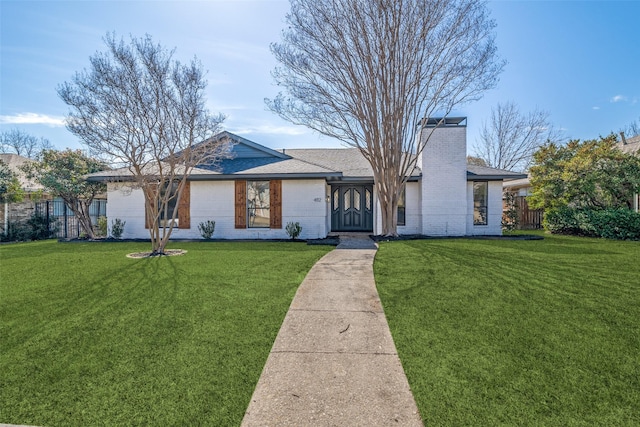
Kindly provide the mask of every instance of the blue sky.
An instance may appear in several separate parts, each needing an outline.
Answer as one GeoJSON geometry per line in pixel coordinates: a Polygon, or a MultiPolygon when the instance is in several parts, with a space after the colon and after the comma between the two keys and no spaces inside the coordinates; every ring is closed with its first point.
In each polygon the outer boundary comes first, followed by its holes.
{"type": "MultiPolygon", "coordinates": [[[[176,58],[185,61],[196,55],[208,72],[208,103],[211,111],[227,114],[225,129],[272,148],[313,147],[339,147],[340,143],[284,121],[265,109],[264,98],[276,96],[277,91],[270,73],[276,64],[269,50],[269,43],[278,41],[288,7],[287,0],[129,1],[0,1],[0,132],[16,127],[36,136],[48,138],[57,148],[82,148],[81,142],[64,128],[63,119],[69,108],[58,98],[56,87],[89,65],[89,56],[104,49],[102,38],[110,30],[123,37],[149,35],[166,47],[176,48],[176,58]]],[[[467,116],[469,152],[477,139],[482,122],[488,119],[491,108],[501,102],[514,101],[524,113],[536,109],[548,111],[553,125],[561,129],[566,138],[589,139],[617,131],[640,118],[640,1],[495,1],[488,4],[497,25],[496,32],[499,55],[508,61],[497,88],[486,93],[482,100],[459,107],[454,114],[467,116]]]]}

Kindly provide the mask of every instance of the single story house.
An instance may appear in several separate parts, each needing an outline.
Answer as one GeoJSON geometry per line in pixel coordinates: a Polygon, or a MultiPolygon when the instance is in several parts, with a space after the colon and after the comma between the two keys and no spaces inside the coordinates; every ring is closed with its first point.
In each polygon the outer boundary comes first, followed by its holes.
{"type": "MultiPolygon", "coordinates": [[[[355,232],[381,233],[381,215],[371,167],[358,150],[353,148],[333,149],[290,149],[274,150],[228,132],[224,132],[216,138],[228,138],[234,143],[232,158],[221,161],[217,168],[196,168],[190,176],[179,206],[178,220],[172,238],[201,238],[197,224],[209,220],[216,221],[214,238],[233,239],[272,239],[287,238],[285,227],[288,222],[299,222],[302,227],[301,239],[324,238],[330,233],[355,232]]],[[[424,120],[420,137],[424,138],[427,131],[434,131],[408,180],[398,212],[398,233],[403,234],[419,234],[435,236],[501,235],[502,183],[504,179],[524,178],[525,174],[466,164],[466,118],[447,118],[438,126],[439,119],[424,120]]],[[[126,221],[123,238],[149,238],[145,226],[145,203],[141,189],[132,187],[127,178],[128,171],[121,169],[91,174],[88,179],[107,181],[108,191],[107,216],[110,222],[116,218],[126,221]]]]}

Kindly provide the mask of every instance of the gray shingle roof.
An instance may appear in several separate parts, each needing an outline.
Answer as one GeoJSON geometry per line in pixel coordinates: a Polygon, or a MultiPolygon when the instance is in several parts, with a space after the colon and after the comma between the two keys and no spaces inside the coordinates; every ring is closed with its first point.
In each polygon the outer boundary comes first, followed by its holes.
{"type": "Polygon", "coordinates": [[[467,180],[500,180],[517,179],[526,178],[527,174],[481,166],[467,164],[467,180]]]}
{"type": "MultiPolygon", "coordinates": [[[[229,133],[223,133],[221,137],[230,138],[236,143],[234,150],[239,154],[234,158],[226,159],[211,167],[204,166],[194,169],[190,176],[191,180],[216,180],[242,178],[247,179],[292,178],[317,178],[373,181],[373,172],[371,166],[357,148],[284,149],[280,151],[268,149],[261,150],[260,145],[229,133]],[[257,153],[254,157],[251,153],[257,153]]],[[[513,172],[478,166],[468,165],[467,172],[468,179],[496,180],[521,178],[527,176],[513,172]]],[[[126,179],[132,175],[126,168],[90,174],[89,180],[126,179]]],[[[410,175],[413,180],[417,180],[421,175],[421,171],[417,166],[410,175]]]]}
{"type": "MultiPolygon", "coordinates": [[[[286,154],[309,163],[318,165],[337,172],[342,172],[342,177],[355,178],[367,178],[372,179],[373,173],[371,166],[357,148],[338,148],[336,149],[289,149],[283,150],[286,154]]],[[[411,176],[418,177],[422,174],[419,169],[415,168],[411,176]]]]}

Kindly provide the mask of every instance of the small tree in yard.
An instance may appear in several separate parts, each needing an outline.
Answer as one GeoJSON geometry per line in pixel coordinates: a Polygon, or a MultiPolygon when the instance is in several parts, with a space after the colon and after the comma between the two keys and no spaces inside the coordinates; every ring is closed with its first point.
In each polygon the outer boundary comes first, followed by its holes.
{"type": "Polygon", "coordinates": [[[65,204],[75,215],[82,230],[88,238],[93,239],[95,235],[90,215],[89,208],[96,195],[106,191],[106,184],[98,182],[90,182],[85,179],[85,175],[107,169],[106,165],[102,162],[84,155],[80,150],[72,150],[68,149],[64,151],[50,150],[43,150],[39,157],[39,161],[26,163],[23,168],[29,178],[35,178],[44,188],[51,195],[62,198],[65,204]]]}
{"type": "Polygon", "coordinates": [[[587,209],[621,208],[632,209],[633,194],[640,192],[640,158],[624,153],[616,148],[617,139],[614,134],[607,137],[583,142],[577,140],[571,141],[564,147],[549,142],[534,154],[534,163],[530,170],[533,191],[528,200],[533,208],[551,209],[568,207],[587,209]]]}
{"type": "Polygon", "coordinates": [[[0,203],[10,203],[19,202],[24,199],[24,191],[21,186],[19,179],[6,163],[0,160],[0,203]]]}
{"type": "Polygon", "coordinates": [[[67,128],[82,140],[91,150],[115,165],[127,168],[132,186],[142,189],[145,199],[146,220],[151,238],[153,255],[162,254],[173,230],[178,213],[178,207],[189,176],[195,166],[206,164],[210,166],[229,154],[229,144],[224,141],[215,140],[211,137],[218,132],[224,116],[210,114],[205,107],[204,92],[207,84],[200,63],[195,59],[185,65],[173,59],[173,52],[153,43],[150,35],[138,40],[132,37],[129,43],[116,40],[115,34],[105,36],[106,52],[96,54],[90,58],[90,69],[76,74],[71,81],[59,86],[58,93],[71,108],[67,121],[67,128]]]}
{"type": "Polygon", "coordinates": [[[445,116],[460,104],[480,98],[484,91],[495,86],[504,63],[497,60],[493,31],[494,25],[483,2],[475,0],[290,0],[291,10],[286,19],[287,29],[282,33],[282,42],[272,45],[272,51],[280,65],[273,73],[276,82],[287,91],[266,104],[285,119],[308,127],[358,149],[371,165],[382,214],[382,234],[397,235],[397,206],[404,185],[430,135],[420,139],[415,135],[422,130],[418,123],[436,114],[445,116]]]}

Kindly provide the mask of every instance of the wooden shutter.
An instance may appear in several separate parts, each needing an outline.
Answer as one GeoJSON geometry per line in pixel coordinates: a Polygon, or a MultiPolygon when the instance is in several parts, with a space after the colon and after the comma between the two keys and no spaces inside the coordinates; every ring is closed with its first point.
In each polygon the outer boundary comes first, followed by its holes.
{"type": "Polygon", "coordinates": [[[282,229],[282,180],[270,180],[270,228],[275,229],[282,229]]]}
{"type": "Polygon", "coordinates": [[[186,181],[178,206],[178,229],[190,229],[190,181],[186,181]]]}
{"type": "Polygon", "coordinates": [[[235,183],[235,228],[237,229],[246,228],[247,223],[246,218],[247,209],[246,198],[246,181],[242,180],[236,180],[235,183]]]}
{"type": "Polygon", "coordinates": [[[143,188],[143,193],[145,201],[144,200],[145,220],[145,228],[148,229],[150,228],[149,218],[157,215],[156,209],[157,195],[157,188],[153,188],[151,184],[147,184],[147,190],[150,194],[151,201],[149,206],[147,205],[146,200],[146,195],[143,188]]]}

